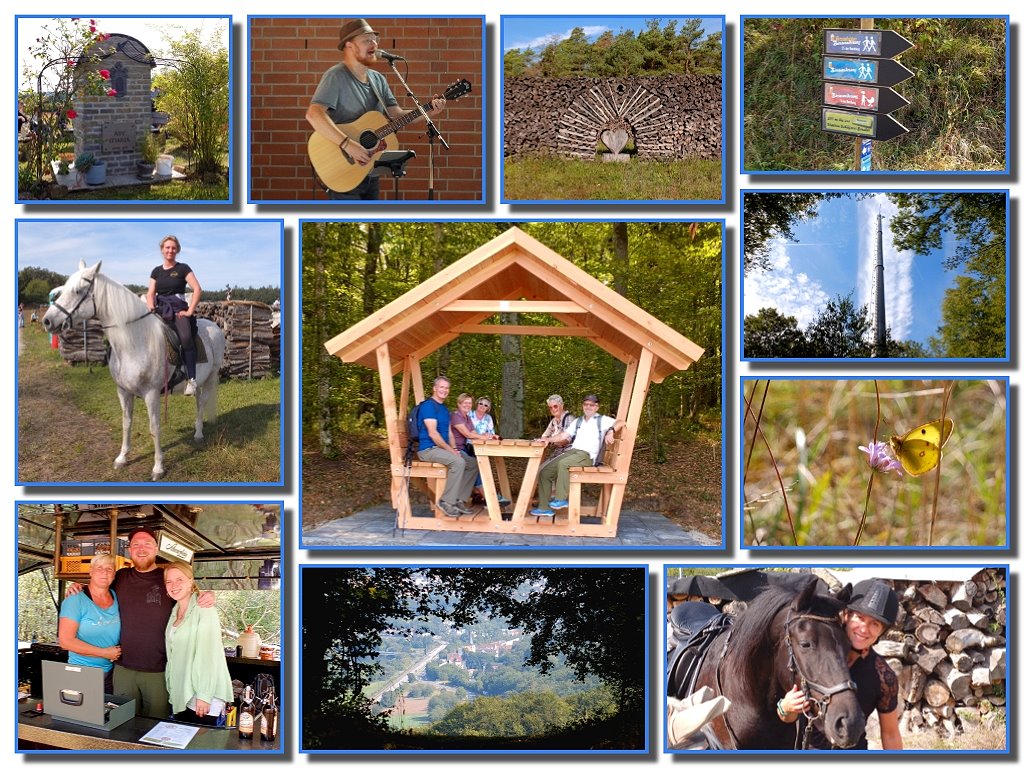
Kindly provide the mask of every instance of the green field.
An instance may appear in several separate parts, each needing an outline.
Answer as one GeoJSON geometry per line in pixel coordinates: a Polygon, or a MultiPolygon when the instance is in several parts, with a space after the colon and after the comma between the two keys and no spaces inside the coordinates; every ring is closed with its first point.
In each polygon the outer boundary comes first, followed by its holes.
{"type": "Polygon", "coordinates": [[[722,166],[720,160],[639,161],[634,159],[627,163],[592,162],[571,158],[547,157],[505,158],[503,197],[508,200],[614,201],[619,200],[656,201],[719,201],[722,195],[722,166]]]}
{"type": "MultiPolygon", "coordinates": [[[[121,412],[116,387],[105,365],[67,365],[49,345],[48,336],[34,325],[23,330],[18,376],[19,395],[18,420],[19,479],[28,482],[148,482],[154,454],[144,402],[136,400],[128,467],[116,471],[112,465],[121,441],[121,412]]],[[[282,451],[280,433],[280,382],[278,378],[250,381],[224,381],[218,387],[218,409],[216,419],[205,422],[203,443],[195,445],[193,439],[196,404],[194,398],[172,396],[167,403],[166,418],[161,400],[162,438],[166,482],[278,482],[282,474],[282,451]]]]}

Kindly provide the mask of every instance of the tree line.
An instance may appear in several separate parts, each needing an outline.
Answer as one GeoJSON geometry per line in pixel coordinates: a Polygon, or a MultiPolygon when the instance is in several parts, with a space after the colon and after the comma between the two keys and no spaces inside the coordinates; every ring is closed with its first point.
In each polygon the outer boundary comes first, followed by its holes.
{"type": "MultiPolygon", "coordinates": [[[[307,449],[335,459],[339,435],[344,432],[368,433],[385,427],[377,372],[358,365],[344,364],[326,353],[324,343],[512,226],[510,222],[305,222],[302,229],[303,329],[302,420],[307,449]]],[[[641,428],[644,439],[655,443],[663,432],[720,423],[721,375],[721,270],[722,228],[718,222],[685,223],[665,222],[542,222],[515,225],[707,350],[699,361],[650,388],[641,428]]],[[[598,392],[604,404],[614,404],[621,389],[625,367],[585,338],[572,337],[495,336],[472,334],[456,338],[422,361],[424,380],[443,374],[451,379],[453,396],[460,392],[491,397],[499,433],[510,438],[540,433],[547,421],[545,398],[559,392],[573,411],[587,392],[598,392]]]]}
{"type": "Polygon", "coordinates": [[[581,27],[575,27],[566,39],[550,41],[539,50],[514,48],[504,54],[504,73],[506,77],[530,76],[555,78],[581,76],[592,77],[691,74],[720,74],[722,51],[721,33],[706,34],[700,19],[691,17],[680,25],[677,20],[648,19],[644,30],[636,34],[633,30],[620,30],[617,34],[608,29],[591,42],[581,27]]]}
{"type": "MultiPolygon", "coordinates": [[[[65,284],[69,276],[57,273],[45,268],[29,266],[18,271],[18,301],[29,306],[47,304],[50,291],[65,284]]],[[[231,287],[231,299],[261,302],[269,305],[281,297],[280,287],[270,286],[231,287]]],[[[204,288],[202,296],[204,301],[226,301],[228,290],[209,290],[204,288]]],[[[149,287],[144,284],[125,284],[126,288],[139,295],[144,295],[149,287]]]]}

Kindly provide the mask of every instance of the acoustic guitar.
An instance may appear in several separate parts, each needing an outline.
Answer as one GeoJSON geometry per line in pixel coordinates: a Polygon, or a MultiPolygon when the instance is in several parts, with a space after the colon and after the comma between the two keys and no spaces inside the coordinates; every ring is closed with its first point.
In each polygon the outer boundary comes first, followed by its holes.
{"type": "MultiPolygon", "coordinates": [[[[308,154],[315,171],[326,186],[337,192],[347,192],[357,187],[373,168],[373,163],[360,165],[344,152],[333,142],[314,132],[308,140],[308,154]]],[[[353,122],[336,125],[339,129],[373,155],[384,150],[393,150],[397,148],[396,131],[422,117],[419,110],[413,110],[393,121],[378,111],[368,111],[353,122]]],[[[469,80],[461,79],[444,90],[443,98],[449,101],[455,100],[472,91],[469,80]]],[[[432,107],[428,101],[421,106],[426,112],[432,107]]]]}

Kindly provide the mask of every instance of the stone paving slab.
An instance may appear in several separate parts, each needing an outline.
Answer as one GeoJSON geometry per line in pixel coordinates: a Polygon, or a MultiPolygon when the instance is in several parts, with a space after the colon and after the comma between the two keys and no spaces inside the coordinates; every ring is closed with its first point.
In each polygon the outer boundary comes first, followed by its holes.
{"type": "MultiPolygon", "coordinates": [[[[348,517],[333,520],[302,532],[302,546],[310,548],[445,548],[452,547],[475,548],[510,547],[606,548],[614,547],[719,548],[721,543],[698,532],[687,530],[660,514],[623,510],[620,516],[617,537],[601,538],[478,532],[395,530],[395,509],[381,505],[360,511],[348,517]]],[[[414,516],[430,515],[429,507],[420,506],[413,509],[414,516]]]]}

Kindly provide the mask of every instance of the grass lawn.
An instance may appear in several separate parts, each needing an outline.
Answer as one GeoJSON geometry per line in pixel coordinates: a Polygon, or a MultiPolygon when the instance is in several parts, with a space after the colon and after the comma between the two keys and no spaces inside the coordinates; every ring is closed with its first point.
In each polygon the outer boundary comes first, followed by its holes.
{"type": "Polygon", "coordinates": [[[505,158],[503,197],[508,200],[586,200],[689,201],[719,201],[722,195],[722,166],[720,160],[695,159],[671,161],[641,161],[634,159],[627,163],[609,163],[585,161],[573,158],[547,157],[505,158]]]}

